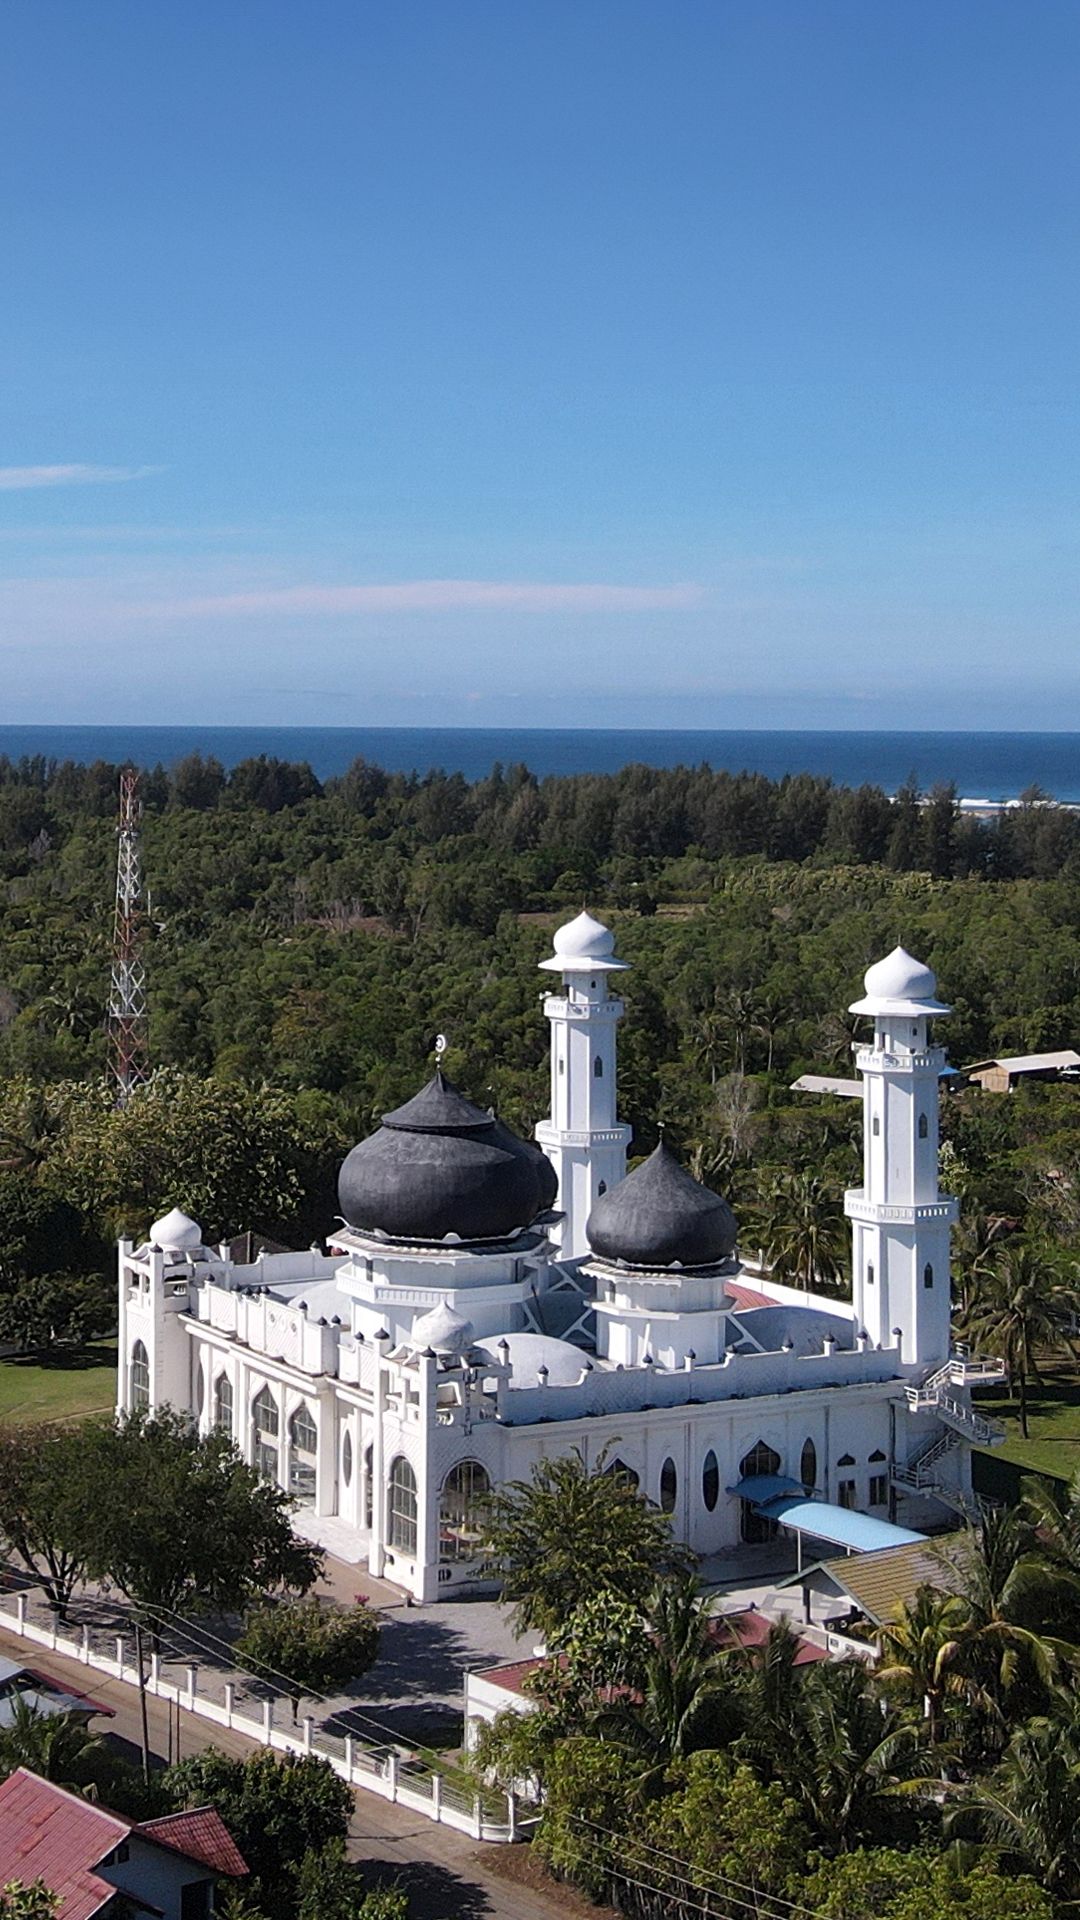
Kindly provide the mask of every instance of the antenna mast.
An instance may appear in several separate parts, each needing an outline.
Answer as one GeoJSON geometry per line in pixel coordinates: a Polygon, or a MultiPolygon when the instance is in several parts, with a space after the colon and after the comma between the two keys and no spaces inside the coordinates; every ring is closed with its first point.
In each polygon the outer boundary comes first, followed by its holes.
{"type": "Polygon", "coordinates": [[[124,767],[120,773],[119,794],[116,891],[110,996],[108,1006],[109,1073],[116,1083],[116,1105],[125,1106],[134,1088],[148,1077],[146,1025],[146,983],[138,936],[141,897],[139,772],[135,767],[124,767]]]}

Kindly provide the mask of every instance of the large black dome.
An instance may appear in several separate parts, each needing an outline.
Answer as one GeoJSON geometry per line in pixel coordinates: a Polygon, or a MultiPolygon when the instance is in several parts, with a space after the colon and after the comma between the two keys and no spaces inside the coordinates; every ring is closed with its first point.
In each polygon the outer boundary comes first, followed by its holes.
{"type": "Polygon", "coordinates": [[[404,1240],[439,1241],[451,1235],[462,1241],[500,1239],[529,1224],[552,1205],[555,1173],[540,1149],[519,1138],[501,1122],[466,1099],[439,1071],[412,1100],[385,1116],[378,1131],[352,1149],[339,1172],[339,1199],[343,1217],[350,1226],[404,1240]]]}
{"type": "Polygon", "coordinates": [[[652,1270],[671,1267],[694,1268],[718,1265],[731,1257],[736,1246],[737,1224],[728,1202],[699,1183],[683,1167],[663,1141],[651,1156],[594,1204],[585,1231],[593,1253],[606,1260],[652,1270]]]}

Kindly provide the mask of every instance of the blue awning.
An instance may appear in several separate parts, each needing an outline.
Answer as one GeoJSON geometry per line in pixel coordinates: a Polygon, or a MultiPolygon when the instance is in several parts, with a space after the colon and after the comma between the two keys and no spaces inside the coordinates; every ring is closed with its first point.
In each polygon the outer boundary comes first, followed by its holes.
{"type": "Polygon", "coordinates": [[[729,1493],[761,1506],[781,1497],[792,1495],[805,1499],[805,1489],[802,1483],[780,1474],[760,1474],[743,1477],[734,1487],[726,1489],[729,1493]]]}
{"type": "Polygon", "coordinates": [[[797,1533],[810,1536],[847,1549],[861,1552],[919,1542],[925,1539],[925,1535],[860,1512],[824,1501],[810,1500],[802,1496],[795,1498],[775,1498],[766,1504],[754,1503],[768,1518],[797,1533]]]}

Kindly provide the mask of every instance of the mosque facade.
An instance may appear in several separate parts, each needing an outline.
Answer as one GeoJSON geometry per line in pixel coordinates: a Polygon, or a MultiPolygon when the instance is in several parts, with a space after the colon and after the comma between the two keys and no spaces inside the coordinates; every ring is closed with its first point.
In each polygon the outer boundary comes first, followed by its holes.
{"type": "Polygon", "coordinates": [[[855,1052],[864,1087],[864,1177],[844,1201],[852,1230],[852,1300],[793,1289],[739,1260],[736,1221],[726,1201],[694,1180],[665,1144],[626,1174],[630,1131],[617,1116],[618,959],[611,932],[585,912],[557,932],[549,958],[550,1112],[527,1142],[455,1089],[440,1072],[346,1157],[339,1179],[340,1218],[321,1249],[269,1254],[240,1265],[176,1208],[154,1224],[146,1244],[120,1243],[119,1408],[183,1408],[206,1431],[223,1428],[249,1463],[295,1495],[297,1529],[424,1601],[489,1583],[480,1524],[484,1496],[509,1481],[526,1480],[538,1458],[577,1449],[589,1466],[625,1473],[670,1516],[676,1533],[706,1558],[770,1542],[782,1528],[814,1548],[896,1544],[970,1506],[970,1449],[997,1436],[971,1403],[971,1385],[1001,1373],[951,1349],[949,1243],[957,1203],[938,1191],[938,1105],[944,1053],[929,1040],[929,1022],[946,1015],[932,972],[899,948],[870,969],[853,1011],[873,1026],[855,1052]]]}

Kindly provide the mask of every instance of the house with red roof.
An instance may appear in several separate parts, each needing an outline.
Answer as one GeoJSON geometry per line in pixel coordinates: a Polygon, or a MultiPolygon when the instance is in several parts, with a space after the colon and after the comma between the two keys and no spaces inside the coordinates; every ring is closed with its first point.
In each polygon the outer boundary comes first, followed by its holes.
{"type": "Polygon", "coordinates": [[[58,1899],[57,1920],[144,1916],[151,1920],[211,1920],[218,1879],[244,1877],[250,1870],[217,1812],[202,1808],[136,1823],[47,1781],[22,1767],[0,1785],[0,1884],[43,1882],[58,1899]]]}

